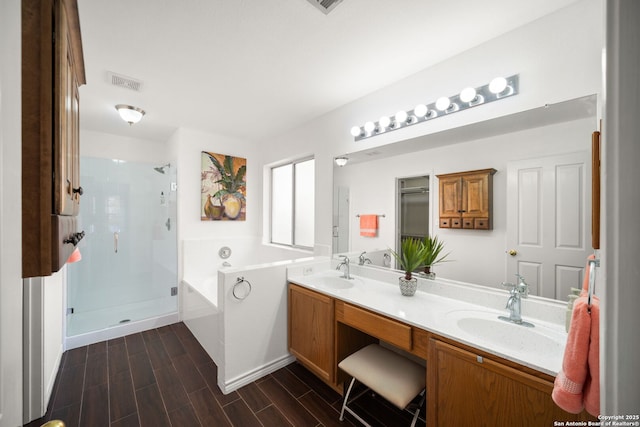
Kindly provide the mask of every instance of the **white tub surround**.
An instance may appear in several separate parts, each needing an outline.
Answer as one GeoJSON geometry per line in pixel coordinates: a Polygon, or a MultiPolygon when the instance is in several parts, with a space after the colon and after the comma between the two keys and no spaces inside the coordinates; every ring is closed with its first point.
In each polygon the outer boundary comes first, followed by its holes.
{"type": "MultiPolygon", "coordinates": [[[[510,294],[506,291],[441,279],[433,280],[418,278],[418,290],[413,297],[401,296],[398,284],[399,272],[373,268],[362,268],[352,263],[350,267],[353,286],[343,288],[330,284],[343,273],[335,271],[335,261],[330,265],[318,265],[313,270],[309,267],[293,266],[288,269],[288,281],[392,318],[402,322],[473,347],[553,376],[560,370],[566,338],[564,326],[566,304],[537,297],[530,297],[522,300],[522,310],[523,320],[533,323],[537,340],[531,342],[519,338],[519,331],[525,338],[528,331],[522,326],[504,322],[504,328],[515,328],[502,340],[501,332],[496,332],[492,337],[490,328],[481,334],[475,333],[472,328],[460,326],[460,319],[469,318],[478,323],[497,321],[499,315],[508,316],[508,310],[504,308],[510,294]]],[[[502,327],[499,322],[496,326],[502,327]]]]}
{"type": "Polygon", "coordinates": [[[227,394],[290,363],[295,359],[288,353],[287,338],[287,296],[286,266],[310,259],[295,260],[291,258],[307,257],[309,253],[261,245],[258,239],[243,238],[235,239],[228,238],[215,240],[191,240],[183,242],[184,258],[184,275],[181,288],[181,314],[183,320],[218,367],[218,385],[223,393],[227,394]],[[220,257],[220,249],[225,247],[231,248],[231,255],[225,259],[220,257]]]}

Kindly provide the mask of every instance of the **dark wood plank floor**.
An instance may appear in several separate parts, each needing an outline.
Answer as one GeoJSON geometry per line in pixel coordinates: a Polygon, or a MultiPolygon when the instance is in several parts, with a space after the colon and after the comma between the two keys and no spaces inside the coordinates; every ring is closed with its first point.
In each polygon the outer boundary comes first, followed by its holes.
{"type": "MultiPolygon", "coordinates": [[[[217,367],[184,324],[175,324],[68,351],[64,353],[47,413],[43,418],[29,423],[27,427],[35,427],[55,418],[64,421],[67,427],[132,427],[139,426],[160,427],[164,426],[189,427],[235,426],[239,427],[262,426],[290,426],[301,427],[333,426],[352,427],[359,424],[348,415],[343,423],[338,420],[341,403],[341,396],[300,365],[294,363],[227,395],[222,394],[216,383],[217,367]]],[[[410,415],[371,395],[365,397],[356,403],[357,411],[376,427],[409,425],[410,415]]]]}

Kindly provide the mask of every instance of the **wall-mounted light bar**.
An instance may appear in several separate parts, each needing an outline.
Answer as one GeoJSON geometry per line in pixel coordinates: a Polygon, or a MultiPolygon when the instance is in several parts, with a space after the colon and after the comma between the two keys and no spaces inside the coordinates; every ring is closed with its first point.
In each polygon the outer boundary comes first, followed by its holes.
{"type": "Polygon", "coordinates": [[[428,121],[467,109],[499,100],[518,94],[518,74],[507,78],[501,77],[494,78],[490,83],[477,88],[467,87],[458,94],[448,97],[441,97],[429,104],[420,104],[410,111],[401,110],[392,116],[383,116],[377,122],[369,121],[361,126],[355,126],[351,128],[351,134],[356,142],[357,141],[409,126],[428,121]]]}

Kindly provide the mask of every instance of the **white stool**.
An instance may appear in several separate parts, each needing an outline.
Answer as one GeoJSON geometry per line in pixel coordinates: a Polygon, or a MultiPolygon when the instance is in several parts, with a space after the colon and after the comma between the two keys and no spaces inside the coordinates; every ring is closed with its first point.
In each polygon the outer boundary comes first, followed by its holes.
{"type": "Polygon", "coordinates": [[[415,426],[420,410],[425,402],[425,393],[426,371],[424,367],[396,353],[377,344],[372,344],[343,359],[338,366],[352,377],[348,390],[344,397],[344,401],[340,415],[340,421],[344,420],[344,411],[348,412],[366,426],[371,426],[347,406],[350,394],[356,379],[368,388],[351,400],[351,403],[369,389],[375,392],[402,410],[417,396],[421,395],[420,401],[412,420],[411,427],[415,426]]]}

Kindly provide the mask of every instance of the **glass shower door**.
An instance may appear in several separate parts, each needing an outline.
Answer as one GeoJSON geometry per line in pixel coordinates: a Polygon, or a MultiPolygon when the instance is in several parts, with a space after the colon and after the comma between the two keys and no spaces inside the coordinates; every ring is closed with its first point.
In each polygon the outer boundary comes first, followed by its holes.
{"type": "Polygon", "coordinates": [[[79,245],[83,260],[68,266],[68,304],[67,335],[71,336],[107,328],[128,322],[150,318],[177,311],[177,298],[171,290],[177,286],[177,255],[175,171],[168,165],[159,167],[149,164],[106,159],[82,158],[81,163],[81,177],[84,190],[81,211],[78,218],[81,229],[85,231],[85,237],[79,245]]]}

